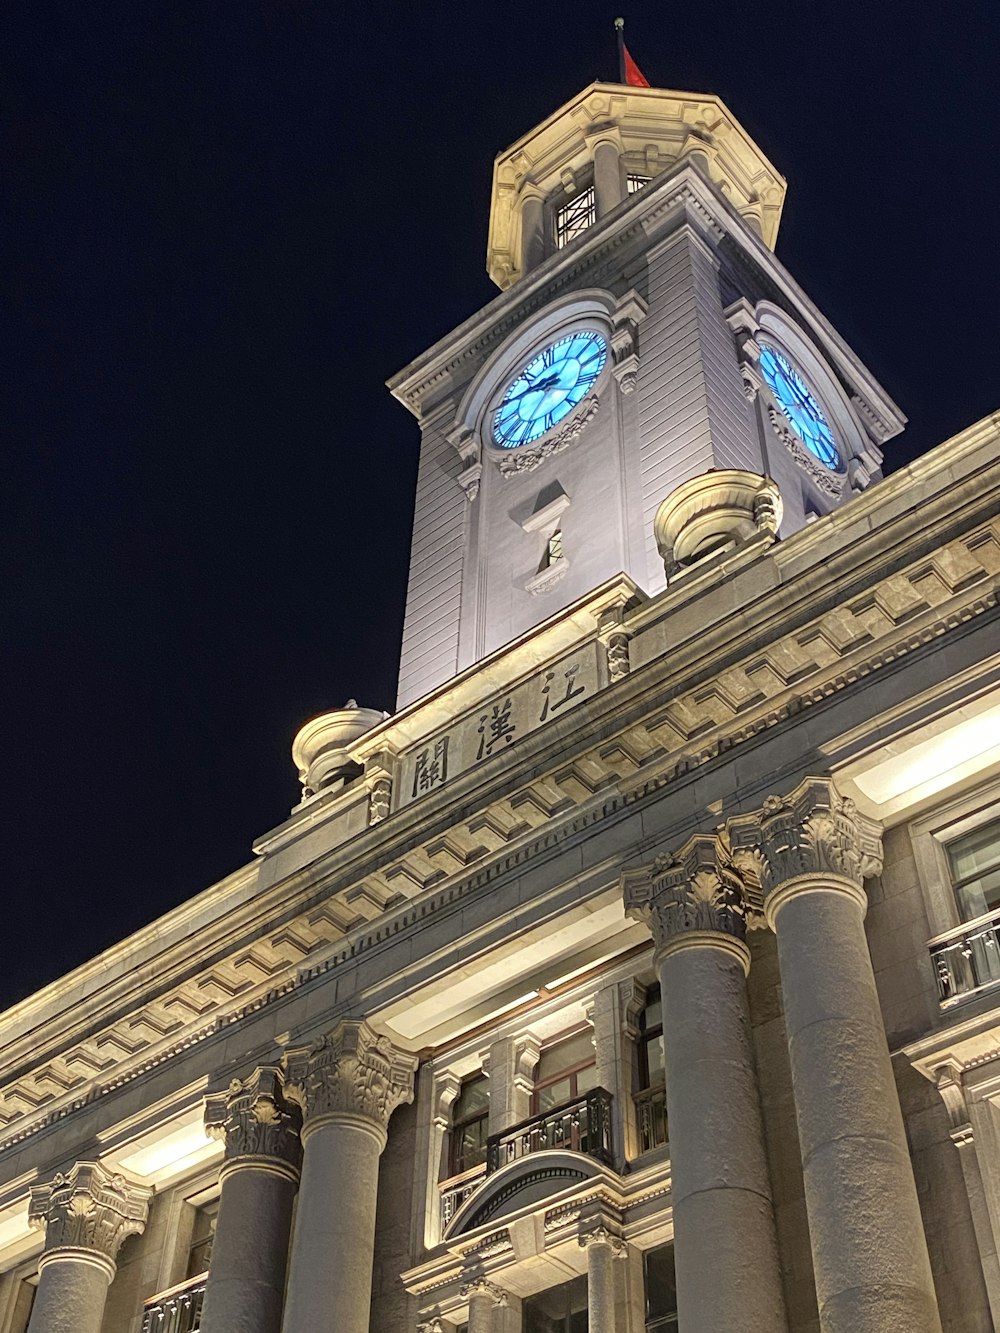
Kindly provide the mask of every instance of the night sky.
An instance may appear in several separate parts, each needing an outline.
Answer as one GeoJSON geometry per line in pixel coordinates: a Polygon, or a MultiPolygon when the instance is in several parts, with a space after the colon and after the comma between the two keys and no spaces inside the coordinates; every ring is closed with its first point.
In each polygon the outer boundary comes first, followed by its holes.
{"type": "MultiPolygon", "coordinates": [[[[419,437],[415,423],[384,389],[384,380],[496,294],[483,269],[493,155],[595,78],[615,79],[614,8],[606,4],[314,3],[310,0],[69,4],[16,0],[4,17],[2,283],[4,484],[2,488],[3,952],[0,1004],[17,1000],[249,860],[251,839],[282,821],[299,795],[289,744],[304,719],[355,696],[366,706],[393,708],[419,437]]],[[[1000,406],[997,63],[1000,11],[995,4],[801,3],[683,5],[657,2],[626,9],[629,48],[653,85],[719,93],[790,183],[777,253],[911,419],[903,438],[888,445],[888,472],[1000,406]]]]}

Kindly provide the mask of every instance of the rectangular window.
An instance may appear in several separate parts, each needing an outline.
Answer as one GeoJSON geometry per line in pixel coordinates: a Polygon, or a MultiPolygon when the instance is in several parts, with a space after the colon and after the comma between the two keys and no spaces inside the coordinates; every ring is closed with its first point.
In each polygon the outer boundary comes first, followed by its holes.
{"type": "Polygon", "coordinates": [[[539,1114],[583,1095],[596,1086],[596,1062],[592,1029],[588,1027],[543,1047],[536,1070],[532,1114],[539,1114]]]}
{"type": "Polygon", "coordinates": [[[634,173],[627,174],[627,194],[631,195],[637,192],[650,182],[651,178],[650,176],[634,173]]]}
{"type": "Polygon", "coordinates": [[[556,243],[557,248],[562,248],[592,226],[596,219],[596,198],[593,185],[590,185],[566,204],[556,210],[555,219],[556,243]]]}
{"type": "Polygon", "coordinates": [[[523,1333],[587,1333],[587,1279],[581,1276],[569,1282],[525,1299],[523,1306],[523,1333]]]}
{"type": "Polygon", "coordinates": [[[666,1245],[645,1252],[643,1256],[646,1314],[645,1330],[649,1333],[675,1333],[677,1326],[677,1308],[673,1245],[666,1245]]]}
{"type": "Polygon", "coordinates": [[[33,1276],[21,1281],[18,1285],[9,1329],[9,1333],[26,1333],[28,1326],[37,1290],[37,1276],[33,1276]]]}
{"type": "Polygon", "coordinates": [[[640,1090],[660,1088],[664,1085],[665,1073],[661,998],[659,986],[653,986],[648,990],[640,1021],[639,1068],[640,1090]]]}
{"type": "Polygon", "coordinates": [[[955,893],[962,919],[968,921],[1000,908],[1000,820],[994,820],[947,844],[947,851],[955,893]]]}
{"type": "Polygon", "coordinates": [[[488,1131],[489,1099],[489,1080],[484,1074],[478,1074],[463,1082],[452,1112],[452,1125],[449,1141],[449,1176],[457,1176],[485,1162],[488,1131]]]}
{"type": "Polygon", "coordinates": [[[198,1277],[209,1270],[220,1201],[217,1199],[197,1209],[193,1227],[186,1274],[187,1279],[198,1277]]]}

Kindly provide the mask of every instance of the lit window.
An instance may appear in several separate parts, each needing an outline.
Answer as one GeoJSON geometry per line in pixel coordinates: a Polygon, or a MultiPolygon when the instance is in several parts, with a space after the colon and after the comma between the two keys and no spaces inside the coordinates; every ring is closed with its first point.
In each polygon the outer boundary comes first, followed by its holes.
{"type": "Polygon", "coordinates": [[[193,1226],[186,1275],[188,1279],[200,1276],[209,1270],[220,1201],[217,1199],[197,1209],[193,1226]]]}
{"type": "Polygon", "coordinates": [[[947,849],[953,884],[962,920],[969,921],[1000,908],[1000,820],[995,820],[977,828],[948,844],[947,849]]]}
{"type": "Polygon", "coordinates": [[[627,174],[627,194],[631,195],[637,192],[650,182],[651,176],[633,173],[627,174]]]}
{"type": "Polygon", "coordinates": [[[488,1131],[489,1097],[489,1080],[484,1074],[477,1074],[463,1083],[452,1112],[452,1125],[449,1141],[449,1176],[457,1176],[485,1162],[488,1131]]]}
{"type": "Polygon", "coordinates": [[[586,1278],[581,1276],[555,1288],[537,1294],[526,1299],[523,1304],[523,1319],[524,1333],[586,1333],[588,1327],[587,1316],[587,1287],[586,1278]]]}
{"type": "Polygon", "coordinates": [[[596,221],[596,199],[593,184],[556,211],[556,243],[558,248],[562,248],[588,229],[596,221]]]}
{"type": "Polygon", "coordinates": [[[677,1305],[673,1247],[669,1244],[645,1252],[643,1258],[646,1305],[646,1317],[645,1328],[648,1333],[659,1333],[677,1328],[677,1305]]]}
{"type": "Polygon", "coordinates": [[[538,1114],[582,1096],[596,1086],[596,1060],[591,1031],[589,1027],[543,1048],[536,1070],[533,1113],[538,1114]]]}
{"type": "Polygon", "coordinates": [[[644,1089],[660,1088],[664,1085],[665,1069],[661,1000],[659,985],[649,989],[640,1019],[639,1073],[640,1087],[644,1089]]]}

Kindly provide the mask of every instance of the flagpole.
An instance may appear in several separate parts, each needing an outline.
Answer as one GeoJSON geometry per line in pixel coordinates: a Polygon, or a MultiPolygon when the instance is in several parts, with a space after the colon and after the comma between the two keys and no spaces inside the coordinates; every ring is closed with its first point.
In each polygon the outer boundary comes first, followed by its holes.
{"type": "Polygon", "coordinates": [[[624,85],[627,81],[626,75],[625,54],[624,38],[623,34],[624,24],[624,17],[616,17],[614,20],[614,25],[617,32],[617,40],[619,64],[619,82],[624,85]]]}

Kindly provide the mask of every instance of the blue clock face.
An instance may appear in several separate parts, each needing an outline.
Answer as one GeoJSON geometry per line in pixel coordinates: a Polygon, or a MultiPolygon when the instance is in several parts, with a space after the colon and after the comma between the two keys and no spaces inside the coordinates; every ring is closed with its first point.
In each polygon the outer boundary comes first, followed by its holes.
{"type": "Polygon", "coordinates": [[[795,432],[812,454],[832,471],[842,470],[842,461],[833,432],[815,396],[785,356],[772,347],[762,344],[759,363],[762,374],[776,401],[795,432]]]}
{"type": "Polygon", "coordinates": [[[505,448],[516,448],[536,440],[567,416],[592,388],[605,364],[607,356],[607,343],[602,335],[593,330],[582,330],[553,342],[529,360],[508,385],[493,418],[494,442],[505,448]]]}

